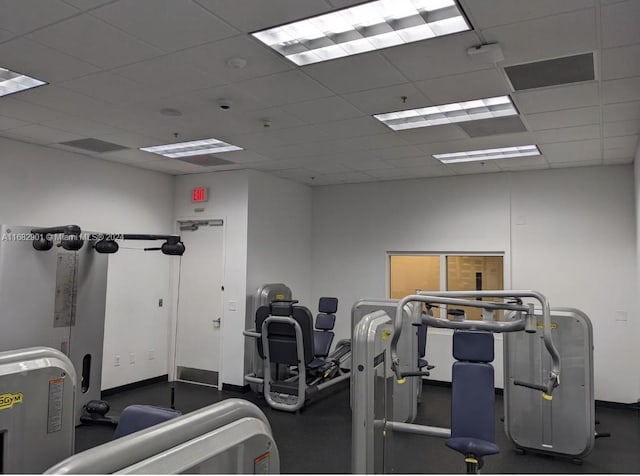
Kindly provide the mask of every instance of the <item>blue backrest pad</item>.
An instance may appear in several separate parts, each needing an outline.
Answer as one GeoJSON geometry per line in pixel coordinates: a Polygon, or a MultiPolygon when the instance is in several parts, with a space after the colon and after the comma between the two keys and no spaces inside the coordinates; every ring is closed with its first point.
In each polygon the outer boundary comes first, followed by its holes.
{"type": "Polygon", "coordinates": [[[335,323],[335,314],[318,314],[316,317],[315,328],[321,330],[333,330],[335,323]]]}
{"type": "Polygon", "coordinates": [[[127,435],[150,427],[181,415],[180,411],[173,410],[165,408],[148,405],[132,405],[125,408],[121,415],[113,437],[115,439],[122,437],[127,435]]]}
{"type": "Polygon", "coordinates": [[[338,299],[334,297],[321,297],[319,300],[319,313],[335,314],[337,312],[338,304],[338,299]]]}
{"type": "Polygon", "coordinates": [[[320,357],[323,358],[328,356],[334,336],[334,332],[318,331],[314,331],[314,345],[315,353],[316,357],[320,357]]]}
{"type": "Polygon", "coordinates": [[[453,337],[453,355],[456,360],[460,361],[483,362],[492,362],[494,358],[494,348],[493,335],[491,332],[470,330],[455,331],[453,337]]]}
{"type": "MultiPolygon", "coordinates": [[[[270,360],[275,363],[298,365],[298,360],[296,337],[294,326],[284,323],[271,323],[268,327],[268,338],[270,343],[269,350],[270,360]]],[[[314,349],[314,340],[313,317],[310,311],[304,306],[290,306],[290,315],[300,326],[302,331],[304,351],[304,364],[307,364],[315,358],[314,349]]],[[[270,316],[273,309],[271,306],[261,306],[256,313],[256,330],[260,332],[264,321],[270,316]]],[[[262,341],[259,337],[257,341],[258,352],[260,357],[264,357],[262,341]]]]}
{"type": "Polygon", "coordinates": [[[452,393],[451,426],[452,438],[475,438],[495,443],[495,407],[494,370],[492,365],[484,363],[455,362],[452,369],[452,393]]]}

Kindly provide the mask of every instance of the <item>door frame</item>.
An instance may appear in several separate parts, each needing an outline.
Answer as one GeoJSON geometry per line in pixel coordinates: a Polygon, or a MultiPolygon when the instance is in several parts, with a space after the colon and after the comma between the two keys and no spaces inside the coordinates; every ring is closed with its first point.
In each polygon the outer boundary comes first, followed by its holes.
{"type": "MultiPolygon", "coordinates": [[[[178,309],[180,274],[180,267],[181,259],[173,261],[171,272],[171,283],[172,297],[169,335],[169,352],[168,373],[169,381],[177,381],[176,353],[178,321],[178,309]]],[[[221,268],[223,286],[226,279],[227,259],[226,253],[227,233],[227,216],[212,216],[185,216],[174,219],[174,230],[175,234],[182,236],[180,228],[181,223],[200,221],[222,221],[222,270],[221,268]]],[[[220,335],[218,353],[218,382],[217,386],[209,386],[221,390],[224,379],[223,373],[224,339],[224,330],[226,318],[225,309],[224,291],[220,290],[222,296],[220,314],[221,320],[219,329],[220,335]]],[[[198,384],[197,382],[189,382],[191,383],[198,384]]],[[[187,247],[185,252],[189,252],[187,247]]]]}

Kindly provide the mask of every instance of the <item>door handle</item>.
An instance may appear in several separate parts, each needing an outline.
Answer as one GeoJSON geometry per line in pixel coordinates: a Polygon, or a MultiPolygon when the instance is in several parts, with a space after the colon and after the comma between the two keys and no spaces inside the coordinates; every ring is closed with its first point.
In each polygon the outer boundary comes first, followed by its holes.
{"type": "Polygon", "coordinates": [[[214,327],[220,327],[221,323],[221,318],[219,317],[217,318],[212,320],[214,327]]]}

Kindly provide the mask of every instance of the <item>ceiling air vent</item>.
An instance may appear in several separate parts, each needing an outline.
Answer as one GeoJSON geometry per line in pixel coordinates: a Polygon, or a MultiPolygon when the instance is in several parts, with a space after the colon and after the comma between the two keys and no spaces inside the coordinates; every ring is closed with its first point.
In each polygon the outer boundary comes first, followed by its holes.
{"type": "Polygon", "coordinates": [[[128,149],[128,147],[93,138],[86,138],[88,139],[83,139],[64,142],[58,143],[61,145],[72,147],[96,153],[101,153],[119,151],[128,149]]]}
{"type": "Polygon", "coordinates": [[[211,155],[200,155],[198,156],[192,156],[182,157],[174,159],[200,166],[207,167],[215,166],[232,165],[237,165],[233,162],[211,155]]]}
{"type": "Polygon", "coordinates": [[[476,137],[496,135],[520,132],[526,132],[527,130],[519,116],[512,116],[508,117],[504,117],[480,120],[457,124],[471,137],[476,137]]]}
{"type": "Polygon", "coordinates": [[[595,78],[593,53],[587,53],[578,55],[511,66],[505,67],[505,71],[515,91],[594,80],[595,78]]]}

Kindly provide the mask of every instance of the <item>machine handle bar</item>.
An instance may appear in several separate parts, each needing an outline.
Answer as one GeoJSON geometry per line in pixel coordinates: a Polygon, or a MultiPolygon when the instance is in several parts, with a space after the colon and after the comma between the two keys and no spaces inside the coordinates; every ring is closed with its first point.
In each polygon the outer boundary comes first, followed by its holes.
{"type": "MultiPolygon", "coordinates": [[[[544,390],[545,394],[550,396],[554,388],[559,384],[560,370],[560,358],[559,353],[552,340],[551,328],[550,305],[545,296],[538,292],[529,290],[517,291],[491,290],[493,291],[475,291],[425,292],[405,297],[398,302],[394,322],[394,331],[390,348],[392,368],[398,380],[402,379],[399,367],[400,362],[397,351],[397,347],[402,329],[403,308],[410,302],[432,303],[481,308],[494,310],[499,309],[515,311],[530,317],[531,310],[529,306],[519,304],[479,301],[474,299],[488,297],[514,299],[530,298],[540,302],[543,318],[543,339],[552,362],[550,375],[544,385],[540,385],[544,390]],[[461,298],[474,298],[473,300],[461,298]]],[[[512,321],[503,322],[491,321],[450,321],[446,319],[440,319],[427,315],[423,315],[422,320],[425,324],[440,328],[463,329],[475,329],[496,332],[513,332],[525,330],[526,324],[524,316],[512,321]]]]}

